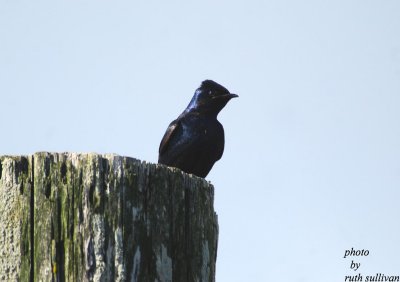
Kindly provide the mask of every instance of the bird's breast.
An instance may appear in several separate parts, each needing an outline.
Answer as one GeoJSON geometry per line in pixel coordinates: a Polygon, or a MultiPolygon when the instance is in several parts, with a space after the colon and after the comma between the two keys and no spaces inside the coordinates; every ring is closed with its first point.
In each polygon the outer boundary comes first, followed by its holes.
{"type": "Polygon", "coordinates": [[[216,119],[212,120],[204,119],[197,119],[195,120],[191,120],[183,123],[183,134],[189,137],[191,136],[193,137],[202,138],[206,141],[210,141],[211,142],[216,141],[219,139],[224,138],[224,131],[222,126],[216,119]]]}

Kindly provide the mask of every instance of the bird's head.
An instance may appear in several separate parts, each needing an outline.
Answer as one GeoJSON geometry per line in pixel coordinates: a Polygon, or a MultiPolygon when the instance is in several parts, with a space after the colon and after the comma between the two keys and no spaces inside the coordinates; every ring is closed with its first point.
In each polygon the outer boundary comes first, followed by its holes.
{"type": "Polygon", "coordinates": [[[200,87],[196,90],[193,97],[186,110],[189,111],[197,111],[202,113],[206,113],[217,116],[220,111],[222,110],[229,100],[239,96],[236,94],[231,94],[226,88],[219,84],[211,80],[206,80],[201,83],[200,87]]]}

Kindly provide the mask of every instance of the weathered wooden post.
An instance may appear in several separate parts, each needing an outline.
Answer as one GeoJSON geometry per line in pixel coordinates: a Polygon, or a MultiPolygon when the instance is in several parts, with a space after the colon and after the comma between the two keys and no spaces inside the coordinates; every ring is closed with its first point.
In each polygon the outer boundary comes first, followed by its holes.
{"type": "Polygon", "coordinates": [[[0,157],[0,280],[25,281],[215,281],[215,267],[217,250],[218,228],[217,217],[213,208],[213,186],[203,179],[164,166],[142,162],[136,159],[111,155],[61,153],[37,153],[31,156],[0,157]]]}

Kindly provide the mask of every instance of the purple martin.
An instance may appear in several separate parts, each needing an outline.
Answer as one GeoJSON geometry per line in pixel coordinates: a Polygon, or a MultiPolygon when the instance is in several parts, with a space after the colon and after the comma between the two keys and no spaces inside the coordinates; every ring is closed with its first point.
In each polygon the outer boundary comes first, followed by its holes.
{"type": "Polygon", "coordinates": [[[186,109],[179,115],[179,117],[170,123],[163,137],[159,147],[159,154],[158,163],[178,168],[187,173],[190,173],[205,178],[212,168],[215,162],[219,160],[222,156],[224,148],[224,130],[222,125],[217,119],[217,115],[232,98],[238,97],[238,95],[230,93],[226,88],[211,80],[204,80],[194,94],[194,95],[186,109]]]}

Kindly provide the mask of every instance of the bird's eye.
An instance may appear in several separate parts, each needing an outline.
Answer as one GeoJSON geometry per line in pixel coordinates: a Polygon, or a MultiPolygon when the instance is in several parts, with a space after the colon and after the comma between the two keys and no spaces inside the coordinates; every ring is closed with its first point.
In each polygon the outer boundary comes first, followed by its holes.
{"type": "Polygon", "coordinates": [[[214,95],[212,94],[214,93],[210,90],[208,94],[210,96],[214,95]]]}

